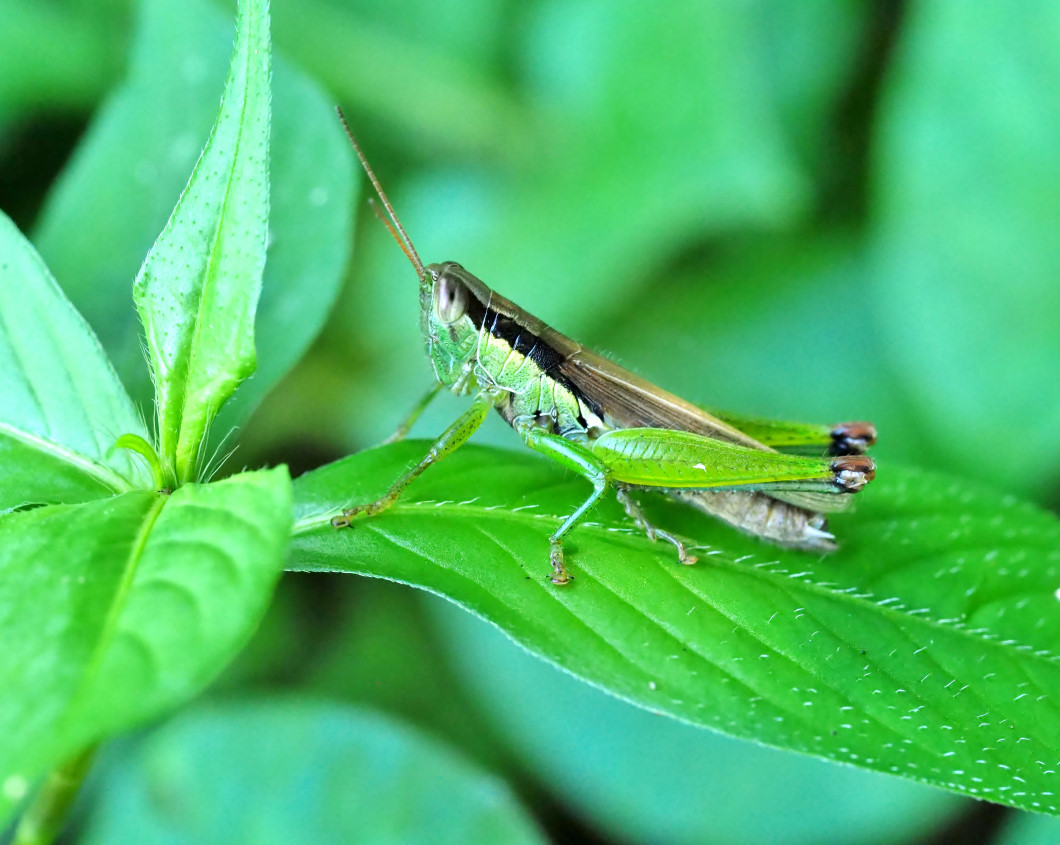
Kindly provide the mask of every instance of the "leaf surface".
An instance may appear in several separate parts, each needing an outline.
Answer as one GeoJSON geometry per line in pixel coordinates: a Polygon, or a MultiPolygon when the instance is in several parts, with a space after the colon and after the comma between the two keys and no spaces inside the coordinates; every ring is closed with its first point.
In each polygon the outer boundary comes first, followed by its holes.
{"type": "Polygon", "coordinates": [[[270,57],[267,5],[248,1],[240,4],[235,47],[220,110],[207,144],[167,225],[147,256],[134,285],[134,298],[145,329],[148,352],[155,382],[161,457],[172,464],[177,481],[194,480],[203,463],[201,445],[212,420],[237,386],[255,370],[254,319],[264,266],[268,216],[268,158],[270,119],[270,57]]]}
{"type": "Polygon", "coordinates": [[[1060,629],[1056,592],[1060,579],[1060,527],[1054,517],[1007,496],[927,474],[887,466],[861,498],[857,512],[832,519],[843,550],[825,558],[770,547],[663,502],[656,521],[700,542],[700,565],[679,567],[669,547],[650,543],[627,523],[613,500],[598,510],[594,524],[577,528],[568,544],[568,563],[576,581],[568,591],[548,584],[547,537],[587,494],[587,485],[532,457],[468,447],[433,470],[389,511],[339,533],[326,520],[343,504],[370,501],[426,449],[424,443],[406,443],[370,451],[304,476],[296,482],[296,532],[290,567],[357,572],[402,581],[439,593],[498,625],[525,648],[626,700],[725,733],[906,777],[1020,807],[1054,813],[1060,738],[1051,728],[1059,714],[1060,660],[1054,649],[1060,629]]]}
{"type": "Polygon", "coordinates": [[[146,438],[144,426],[91,329],[68,301],[36,251],[5,214],[0,211],[0,511],[28,503],[82,502],[151,482],[142,465],[132,463],[127,452],[111,450],[118,437],[129,432],[146,438]]]}
{"type": "Polygon", "coordinates": [[[555,797],[619,841],[701,845],[852,843],[867,845],[925,842],[969,808],[969,799],[903,779],[741,741],[630,706],[531,656],[492,626],[446,602],[425,596],[420,597],[433,622],[428,631],[445,650],[438,663],[453,668],[469,695],[477,731],[493,738],[493,748],[509,749],[555,797]]]}
{"type": "MultiPolygon", "coordinates": [[[[16,799],[44,770],[105,736],[160,713],[194,695],[228,662],[250,635],[265,609],[282,566],[290,515],[290,485],[285,468],[240,475],[212,485],[185,485],[169,496],[141,490],[81,505],[44,507],[0,516],[0,689],[19,692],[0,697],[0,801],[16,799]]],[[[11,807],[0,803],[0,819],[11,807]]]]}

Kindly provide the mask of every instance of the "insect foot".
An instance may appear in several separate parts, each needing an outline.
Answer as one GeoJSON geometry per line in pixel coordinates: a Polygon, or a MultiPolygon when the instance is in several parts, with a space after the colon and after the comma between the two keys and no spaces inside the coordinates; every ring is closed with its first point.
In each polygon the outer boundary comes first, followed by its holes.
{"type": "Polygon", "coordinates": [[[835,425],[830,432],[832,443],[830,447],[830,454],[836,456],[857,455],[861,454],[876,443],[877,436],[874,424],[867,422],[849,422],[835,425]]]}
{"type": "Polygon", "coordinates": [[[867,456],[854,455],[839,458],[832,463],[831,468],[836,474],[834,483],[841,491],[853,493],[860,490],[875,477],[875,465],[873,460],[867,456]]]}
{"type": "Polygon", "coordinates": [[[355,515],[355,511],[344,511],[343,513],[332,518],[330,523],[333,528],[343,528],[351,525],[353,516],[355,515]]]}
{"type": "Polygon", "coordinates": [[[563,552],[561,543],[553,537],[550,541],[550,561],[553,568],[553,573],[550,579],[551,583],[558,585],[567,585],[573,578],[565,569],[563,552]]]}
{"type": "Polygon", "coordinates": [[[357,506],[344,510],[341,514],[336,516],[331,519],[331,525],[335,528],[342,528],[351,526],[356,515],[363,513],[370,516],[383,509],[378,501],[370,504],[357,506]]]}

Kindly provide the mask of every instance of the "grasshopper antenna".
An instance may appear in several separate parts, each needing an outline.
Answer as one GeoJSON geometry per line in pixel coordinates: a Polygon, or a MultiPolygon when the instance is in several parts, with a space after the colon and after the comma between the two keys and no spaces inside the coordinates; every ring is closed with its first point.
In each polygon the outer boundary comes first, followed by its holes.
{"type": "Polygon", "coordinates": [[[378,208],[373,201],[372,206],[377,216],[386,226],[416,270],[421,281],[426,277],[425,268],[380,183],[360,147],[341,109],[336,107],[337,112],[346,133],[358,157],[363,168],[370,180],[390,219],[386,219],[379,213],[378,208]]]}

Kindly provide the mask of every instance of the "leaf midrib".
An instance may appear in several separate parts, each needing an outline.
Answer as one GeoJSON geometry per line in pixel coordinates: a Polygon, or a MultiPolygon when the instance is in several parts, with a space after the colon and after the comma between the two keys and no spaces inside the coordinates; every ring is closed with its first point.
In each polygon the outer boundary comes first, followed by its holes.
{"type": "MultiPolygon", "coordinates": [[[[188,417],[188,403],[191,392],[191,374],[196,372],[195,365],[201,349],[200,337],[204,321],[203,303],[208,298],[210,289],[215,280],[215,270],[217,258],[217,246],[220,241],[229,207],[232,186],[241,148],[244,141],[246,118],[251,75],[250,67],[254,52],[248,42],[245,46],[245,59],[243,69],[245,83],[241,93],[239,116],[236,122],[236,138],[232,155],[226,173],[223,194],[203,275],[203,282],[197,303],[180,400],[180,425],[176,440],[176,458],[179,480],[184,481],[192,480],[191,476],[195,471],[201,443],[197,446],[195,455],[181,462],[188,417]]],[[[222,100],[221,109],[223,115],[224,104],[222,100]]],[[[247,15],[253,14],[253,10],[248,10],[247,15]]],[[[252,25],[248,23],[246,28],[251,29],[252,25]]]]}
{"type": "Polygon", "coordinates": [[[116,493],[128,492],[135,489],[130,481],[107,466],[99,463],[88,456],[63,446],[54,441],[4,422],[0,422],[0,436],[7,435],[12,439],[24,444],[39,452],[56,457],[116,493]]]}
{"type": "Polygon", "coordinates": [[[151,532],[170,496],[159,494],[143,518],[124,565],[121,579],[113,596],[91,656],[85,664],[80,682],[67,703],[66,714],[73,712],[96,680],[118,629],[121,617],[125,609],[151,532]]]}
{"type": "MultiPolygon", "coordinates": [[[[792,578],[790,572],[763,567],[749,562],[757,556],[750,552],[735,560],[724,557],[710,557],[709,565],[752,577],[774,588],[786,591],[794,588],[817,596],[854,604],[885,618],[926,625],[935,630],[954,632],[975,642],[1003,649],[1007,653],[1055,668],[1060,655],[1046,652],[1030,644],[1019,642],[1009,646],[1002,645],[1000,638],[977,635],[957,624],[942,624],[934,617],[870,600],[863,591],[853,595],[848,590],[838,589],[804,577],[792,578]]],[[[476,503],[416,501],[396,503],[387,510],[388,514],[432,512],[477,523],[486,520],[527,525],[538,524],[540,520],[561,523],[563,516],[545,513],[532,513],[502,505],[484,506],[476,503]]],[[[617,531],[613,528],[628,529],[623,522],[587,522],[579,526],[579,532],[594,534],[598,540],[609,540],[634,545],[640,550],[647,550],[663,557],[664,552],[643,544],[651,542],[633,529],[617,531]]],[[[297,520],[292,530],[292,538],[312,533],[322,527],[330,528],[329,521],[336,511],[332,509],[323,514],[297,520]]]]}

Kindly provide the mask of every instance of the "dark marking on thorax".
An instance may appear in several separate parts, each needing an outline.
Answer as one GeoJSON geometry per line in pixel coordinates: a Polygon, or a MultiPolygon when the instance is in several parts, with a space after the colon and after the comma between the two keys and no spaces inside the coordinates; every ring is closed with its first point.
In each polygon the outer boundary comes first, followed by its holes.
{"type": "Polygon", "coordinates": [[[516,317],[502,313],[484,303],[472,291],[469,297],[468,316],[479,331],[486,330],[494,337],[507,343],[512,349],[528,358],[551,379],[557,382],[582,402],[596,415],[602,417],[602,410],[596,401],[586,396],[563,375],[557,371],[558,366],[565,360],[565,356],[533,331],[520,323],[516,317]]]}

